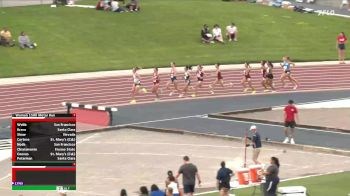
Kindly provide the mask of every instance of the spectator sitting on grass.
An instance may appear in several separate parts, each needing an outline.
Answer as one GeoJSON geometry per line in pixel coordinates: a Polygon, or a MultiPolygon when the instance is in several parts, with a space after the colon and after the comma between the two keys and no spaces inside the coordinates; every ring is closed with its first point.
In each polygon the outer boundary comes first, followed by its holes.
{"type": "Polygon", "coordinates": [[[120,196],[127,196],[127,193],[125,189],[122,189],[120,193],[120,196]]]}
{"type": "Polygon", "coordinates": [[[224,43],[222,35],[222,33],[221,29],[218,24],[215,24],[213,30],[212,29],[213,35],[213,36],[214,41],[221,42],[219,43],[224,43]]]}
{"type": "Polygon", "coordinates": [[[140,196],[149,196],[149,192],[146,186],[141,186],[140,189],[140,196]]]}
{"type": "Polygon", "coordinates": [[[104,4],[104,0],[99,0],[97,4],[96,5],[96,10],[103,10],[104,4]]]}
{"type": "Polygon", "coordinates": [[[125,11],[124,9],[119,6],[119,2],[117,0],[113,0],[111,3],[111,9],[113,12],[117,12],[121,13],[125,11]]]}
{"type": "Polygon", "coordinates": [[[166,196],[174,196],[173,191],[173,189],[171,188],[167,188],[166,192],[166,196]]]}
{"type": "Polygon", "coordinates": [[[165,196],[165,192],[164,192],[160,190],[159,189],[157,185],[153,184],[151,187],[151,192],[150,196],[165,196]]]}
{"type": "Polygon", "coordinates": [[[230,43],[233,39],[233,41],[237,41],[237,36],[238,32],[237,28],[234,23],[230,23],[232,24],[226,27],[227,34],[226,32],[226,34],[229,41],[230,43]]]}
{"type": "Polygon", "coordinates": [[[131,0],[126,6],[127,9],[131,12],[135,11],[139,11],[140,9],[140,8],[139,4],[137,0],[131,0]]]}
{"type": "Polygon", "coordinates": [[[178,185],[176,178],[174,176],[170,176],[172,177],[169,177],[169,183],[167,186],[168,193],[171,188],[171,195],[176,196],[180,196],[179,187],[179,183],[178,185]]]}
{"type": "Polygon", "coordinates": [[[0,33],[0,45],[12,47],[15,45],[12,40],[12,35],[10,31],[5,27],[0,33]]]}
{"type": "Polygon", "coordinates": [[[110,11],[111,9],[111,0],[104,0],[103,5],[103,10],[106,11],[110,11]]]}
{"type": "Polygon", "coordinates": [[[211,33],[210,34],[210,30],[209,27],[205,24],[204,24],[202,29],[201,32],[201,39],[203,43],[213,43],[212,39],[213,37],[211,33]]]}
{"type": "Polygon", "coordinates": [[[37,44],[30,41],[29,37],[27,36],[29,35],[24,34],[26,33],[22,31],[19,37],[18,38],[19,45],[21,49],[29,48],[31,49],[36,48],[37,44]]]}

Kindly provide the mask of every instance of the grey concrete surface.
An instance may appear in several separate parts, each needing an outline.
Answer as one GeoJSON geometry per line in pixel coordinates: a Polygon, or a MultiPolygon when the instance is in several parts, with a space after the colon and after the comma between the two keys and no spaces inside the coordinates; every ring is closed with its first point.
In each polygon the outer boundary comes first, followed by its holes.
{"type": "MultiPolygon", "coordinates": [[[[226,161],[228,167],[234,170],[240,167],[243,162],[243,156],[244,150],[243,143],[215,138],[202,137],[190,135],[186,135],[150,132],[126,129],[121,130],[81,135],[78,136],[77,155],[77,162],[78,170],[77,176],[78,190],[67,193],[70,196],[77,196],[92,195],[96,196],[103,195],[109,196],[114,195],[119,195],[119,190],[125,187],[130,195],[137,195],[137,190],[139,186],[144,185],[148,187],[154,183],[163,189],[165,177],[168,170],[172,170],[176,172],[182,163],[182,156],[189,155],[193,163],[197,165],[203,182],[201,187],[196,190],[200,191],[209,188],[213,191],[215,184],[215,176],[220,164],[222,160],[226,161]]],[[[322,174],[326,172],[333,172],[341,170],[350,171],[350,157],[346,157],[327,154],[314,153],[295,150],[285,148],[286,153],[279,147],[269,146],[265,145],[261,153],[260,159],[263,163],[267,164],[271,156],[275,156],[279,157],[282,167],[279,176],[283,179],[314,174],[322,174]]],[[[52,196],[59,195],[54,191],[10,191],[10,177],[6,177],[10,169],[10,160],[0,162],[2,168],[0,171],[0,195],[15,196],[22,194],[25,196],[52,196]]],[[[248,152],[248,164],[252,164],[251,157],[251,150],[249,147],[248,152]]]]}
{"type": "MultiPolygon", "coordinates": [[[[190,118],[171,120],[159,122],[153,122],[149,123],[139,124],[139,126],[162,128],[174,129],[178,129],[201,133],[209,133],[221,135],[226,135],[238,137],[244,137],[244,131],[250,127],[253,124],[257,125],[263,139],[268,138],[273,141],[282,142],[284,139],[283,126],[275,125],[261,124],[220,119],[209,118],[195,117],[190,117],[190,118]]],[[[310,145],[322,147],[335,148],[347,150],[350,150],[350,134],[341,133],[333,132],[326,132],[319,130],[306,129],[300,128],[296,128],[296,134],[295,141],[299,144],[310,145]]]]}

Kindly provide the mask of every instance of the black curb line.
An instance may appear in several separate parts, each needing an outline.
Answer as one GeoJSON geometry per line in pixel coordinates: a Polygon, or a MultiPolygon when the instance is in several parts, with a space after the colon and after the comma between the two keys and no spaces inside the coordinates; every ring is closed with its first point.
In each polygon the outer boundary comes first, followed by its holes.
{"type": "MultiPolygon", "coordinates": [[[[261,123],[268,124],[284,126],[284,123],[280,122],[273,121],[267,120],[254,119],[242,117],[227,116],[230,115],[239,114],[257,112],[268,111],[272,110],[271,106],[266,108],[260,108],[245,110],[230,111],[221,113],[218,113],[208,114],[208,117],[213,118],[242,121],[249,122],[261,123]]],[[[350,130],[344,129],[333,128],[321,126],[308,125],[302,124],[297,124],[296,128],[297,127],[300,128],[313,129],[317,129],[327,131],[339,132],[344,133],[350,133],[350,130]]]]}

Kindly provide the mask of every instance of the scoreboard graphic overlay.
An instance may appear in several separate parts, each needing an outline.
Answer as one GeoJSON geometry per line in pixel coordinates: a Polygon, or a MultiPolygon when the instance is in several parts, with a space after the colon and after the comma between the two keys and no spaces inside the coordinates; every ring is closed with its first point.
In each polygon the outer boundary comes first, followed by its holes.
{"type": "Polygon", "coordinates": [[[75,114],[12,114],[12,190],[76,190],[76,118],[75,114]]]}

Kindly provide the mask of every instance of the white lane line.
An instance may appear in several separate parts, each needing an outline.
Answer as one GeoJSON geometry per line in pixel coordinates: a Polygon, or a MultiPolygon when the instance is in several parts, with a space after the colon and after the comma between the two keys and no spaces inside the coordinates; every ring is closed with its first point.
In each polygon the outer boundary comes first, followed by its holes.
{"type": "MultiPolygon", "coordinates": [[[[222,121],[233,122],[237,122],[247,124],[253,124],[269,126],[278,127],[285,127],[282,125],[278,125],[266,123],[251,122],[245,121],[235,120],[225,119],[213,118],[209,117],[205,118],[201,117],[201,118],[206,119],[217,120],[222,121]]],[[[295,127],[299,130],[312,131],[317,132],[321,132],[334,134],[345,135],[350,135],[350,133],[338,132],[322,130],[317,129],[307,128],[295,127]]]]}
{"type": "Polygon", "coordinates": [[[203,114],[199,115],[185,116],[181,117],[169,118],[157,120],[147,121],[139,122],[135,123],[123,124],[109,127],[111,128],[115,128],[122,127],[130,125],[136,125],[150,123],[159,122],[168,121],[182,119],[195,118],[195,117],[199,118],[204,116],[207,114],[203,114]]]}
{"type": "MultiPolygon", "coordinates": [[[[343,170],[339,170],[337,171],[329,172],[321,174],[317,174],[304,176],[291,178],[281,180],[281,182],[285,182],[295,180],[303,179],[307,178],[323,176],[328,175],[341,173],[345,172],[343,170]]],[[[215,191],[210,191],[194,194],[195,195],[203,195],[212,193],[216,193],[220,191],[216,190],[213,190],[215,191]]],[[[257,186],[256,184],[254,185],[248,185],[243,187],[235,188],[233,190],[249,188],[252,187],[257,186]]]]}
{"type": "MultiPolygon", "coordinates": [[[[185,146],[198,147],[202,147],[219,148],[235,148],[240,149],[245,147],[230,146],[228,145],[225,146],[215,145],[194,144],[184,143],[183,144],[179,143],[167,143],[155,142],[151,143],[137,142],[84,142],[87,144],[113,144],[117,145],[121,144],[140,145],[163,145],[180,146],[185,146]]],[[[265,148],[264,149],[265,151],[265,148]]]]}
{"type": "Polygon", "coordinates": [[[1,178],[0,177],[0,181],[2,181],[10,177],[11,175],[11,173],[8,173],[7,175],[1,178]]]}
{"type": "MultiPolygon", "coordinates": [[[[295,104],[300,105],[310,104],[319,103],[333,101],[337,101],[350,99],[350,97],[344,97],[346,98],[342,98],[328,99],[316,101],[305,102],[297,103],[295,104]]],[[[271,109],[274,110],[283,109],[286,105],[285,103],[284,105],[281,105],[275,106],[271,109]]]]}
{"type": "Polygon", "coordinates": [[[77,142],[77,144],[79,144],[83,143],[96,136],[100,134],[99,133],[95,133],[95,134],[89,136],[77,142]]]}

